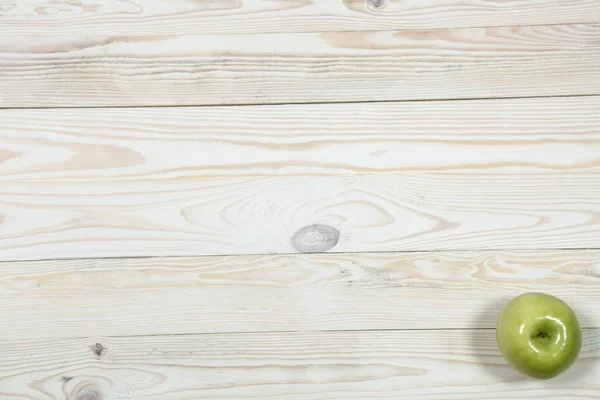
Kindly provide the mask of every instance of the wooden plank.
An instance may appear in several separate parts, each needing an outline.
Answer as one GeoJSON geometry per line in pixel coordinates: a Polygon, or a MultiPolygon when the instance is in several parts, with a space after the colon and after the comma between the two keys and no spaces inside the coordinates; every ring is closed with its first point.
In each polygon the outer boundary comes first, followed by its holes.
{"type": "Polygon", "coordinates": [[[86,178],[129,175],[158,176],[167,172],[180,174],[191,170],[195,176],[249,176],[426,171],[438,172],[479,171],[530,171],[559,170],[598,171],[600,166],[600,96],[589,97],[431,102],[365,103],[237,107],[30,110],[6,110],[0,113],[0,147],[5,153],[5,162],[0,165],[0,181],[67,180],[86,178]],[[80,162],[96,158],[94,163],[80,162]]]}
{"type": "Polygon", "coordinates": [[[287,253],[319,251],[348,252],[361,251],[515,249],[568,248],[592,248],[597,246],[600,229],[600,176],[596,174],[549,173],[543,174],[374,174],[342,176],[195,179],[188,176],[175,177],[167,173],[160,177],[122,177],[106,180],[99,176],[86,183],[85,176],[70,182],[56,180],[2,183],[0,202],[0,260],[25,260],[58,258],[287,253]]]}
{"type": "Polygon", "coordinates": [[[596,247],[600,224],[596,216],[600,210],[600,177],[597,173],[600,157],[600,97],[584,98],[441,102],[154,109],[6,110],[0,113],[0,261],[53,258],[283,253],[302,251],[372,251],[510,248],[571,248],[596,247]],[[299,229],[316,224],[326,225],[333,238],[327,246],[308,248],[291,244],[299,229]]]}
{"type": "Polygon", "coordinates": [[[400,100],[488,98],[531,96],[583,95],[600,94],[600,24],[456,29],[425,31],[332,32],[246,35],[164,36],[37,36],[0,38],[0,107],[132,106],[297,103],[400,100]]]}
{"type": "Polygon", "coordinates": [[[350,332],[281,333],[234,335],[166,336],[74,339],[70,340],[1,342],[0,383],[4,400],[32,399],[113,400],[130,397],[138,400],[190,400],[207,399],[246,400],[257,399],[306,400],[395,400],[536,399],[559,400],[580,398],[598,399],[600,330],[585,330],[582,354],[573,367],[563,375],[549,381],[538,381],[527,379],[512,370],[500,355],[495,342],[494,330],[472,331],[450,331],[350,332]]]}
{"type": "Polygon", "coordinates": [[[600,250],[586,251],[504,251],[262,256],[240,256],[220,257],[64,260],[37,262],[0,263],[2,338],[47,338],[236,332],[390,329],[465,329],[494,328],[500,311],[511,298],[524,292],[541,291],[560,296],[576,310],[584,327],[600,326],[600,295],[597,284],[600,273],[600,250]]]}
{"type": "Polygon", "coordinates": [[[353,0],[336,1],[326,0],[298,1],[281,0],[209,1],[167,0],[138,0],[134,1],[106,0],[79,1],[69,0],[4,0],[0,6],[0,36],[46,35],[133,35],[234,34],[359,30],[416,29],[493,26],[504,25],[528,25],[582,23],[600,22],[600,4],[594,0],[516,0],[508,2],[497,2],[474,0],[353,0]]]}

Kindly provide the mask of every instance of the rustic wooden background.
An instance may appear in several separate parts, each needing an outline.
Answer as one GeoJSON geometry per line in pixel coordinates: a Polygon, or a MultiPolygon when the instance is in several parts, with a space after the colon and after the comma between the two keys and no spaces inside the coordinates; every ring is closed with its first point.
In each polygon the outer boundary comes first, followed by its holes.
{"type": "Polygon", "coordinates": [[[600,399],[600,87],[600,0],[0,0],[0,400],[331,400],[600,399]],[[584,350],[578,363],[562,377],[544,382],[527,380],[509,368],[496,347],[494,326],[498,313],[512,296],[533,290],[557,294],[575,308],[585,329],[584,350]]]}

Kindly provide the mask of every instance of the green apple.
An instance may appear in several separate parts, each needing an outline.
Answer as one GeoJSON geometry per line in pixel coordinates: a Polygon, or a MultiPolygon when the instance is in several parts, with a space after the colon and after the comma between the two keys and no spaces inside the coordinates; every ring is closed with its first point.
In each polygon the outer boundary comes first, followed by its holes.
{"type": "Polygon", "coordinates": [[[516,370],[532,378],[539,379],[548,379],[556,376],[568,369],[574,362],[578,356],[582,345],[582,334],[580,325],[574,312],[565,302],[556,297],[542,293],[527,293],[516,297],[503,310],[498,320],[496,332],[497,342],[503,356],[516,370]]]}

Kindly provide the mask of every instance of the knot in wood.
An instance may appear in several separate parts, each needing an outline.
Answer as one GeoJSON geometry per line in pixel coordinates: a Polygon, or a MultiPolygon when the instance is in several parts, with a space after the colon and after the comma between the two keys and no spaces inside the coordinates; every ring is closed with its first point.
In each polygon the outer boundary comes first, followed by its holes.
{"type": "Polygon", "coordinates": [[[338,230],[328,225],[320,224],[313,224],[302,228],[295,233],[291,239],[291,243],[296,250],[302,253],[316,253],[325,252],[333,248],[338,243],[340,234],[338,230]]]}
{"type": "Polygon", "coordinates": [[[102,357],[104,354],[106,350],[106,349],[102,344],[98,343],[94,344],[96,345],[91,346],[91,348],[94,354],[98,357],[102,357]]]}
{"type": "Polygon", "coordinates": [[[368,2],[371,6],[375,8],[379,8],[383,6],[385,2],[385,0],[368,0],[368,2]]]}
{"type": "Polygon", "coordinates": [[[75,400],[104,400],[103,392],[99,389],[99,388],[87,386],[89,387],[85,387],[78,392],[72,399],[75,400]]]}

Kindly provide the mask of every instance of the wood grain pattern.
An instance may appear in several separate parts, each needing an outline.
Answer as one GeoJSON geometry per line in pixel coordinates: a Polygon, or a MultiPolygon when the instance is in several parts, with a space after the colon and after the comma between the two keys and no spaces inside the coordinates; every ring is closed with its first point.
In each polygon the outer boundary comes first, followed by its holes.
{"type": "Polygon", "coordinates": [[[600,11],[599,0],[170,0],[0,0],[0,115],[0,399],[5,400],[250,400],[330,400],[599,399],[600,360],[600,173],[600,11]],[[508,367],[496,348],[494,327],[501,309],[514,295],[533,290],[559,295],[575,309],[586,332],[582,357],[570,372],[550,382],[528,381],[508,367]],[[134,106],[194,106],[214,107],[140,108],[134,106]],[[326,102],[342,104],[275,105],[326,102]]]}
{"type": "Polygon", "coordinates": [[[489,98],[531,96],[588,95],[600,93],[600,24],[518,27],[474,28],[425,31],[331,32],[287,34],[178,36],[71,36],[0,38],[0,107],[133,106],[298,103],[469,98],[489,98]]]}
{"type": "Polygon", "coordinates": [[[350,0],[339,1],[323,0],[219,0],[203,1],[167,0],[1,0],[0,5],[0,35],[134,35],[233,34],[365,30],[447,28],[462,27],[477,27],[507,25],[528,25],[582,23],[600,21],[600,4],[594,0],[516,0],[512,1],[446,0],[350,0]]]}
{"type": "Polygon", "coordinates": [[[0,383],[4,400],[56,400],[113,400],[127,398],[142,400],[187,400],[210,399],[244,400],[257,399],[308,400],[396,400],[535,399],[558,400],[582,398],[597,399],[600,374],[600,330],[584,331],[584,346],[581,356],[572,368],[563,375],[549,381],[536,381],[527,379],[513,371],[502,358],[497,348],[493,330],[473,331],[452,331],[350,332],[281,333],[232,335],[168,336],[75,339],[71,340],[1,342],[0,383]],[[100,343],[104,350],[100,357],[95,354],[96,343],[100,343]]]}
{"type": "Polygon", "coordinates": [[[389,329],[467,329],[494,328],[500,311],[512,297],[524,292],[541,291],[559,296],[576,309],[583,327],[600,327],[600,294],[597,288],[600,275],[600,250],[586,251],[523,251],[451,252],[263,256],[234,256],[224,257],[63,260],[38,262],[0,263],[0,312],[3,338],[45,338],[237,332],[389,329]]]}
{"type": "Polygon", "coordinates": [[[600,159],[600,97],[583,98],[440,102],[155,109],[6,110],[0,113],[0,260],[90,257],[281,253],[297,252],[293,237],[304,227],[319,224],[335,234],[335,240],[323,247],[316,231],[304,237],[306,250],[369,251],[507,248],[570,248],[597,247],[600,228],[600,178],[597,173],[600,159]]]}
{"type": "Polygon", "coordinates": [[[552,248],[591,248],[597,246],[600,229],[600,177],[596,174],[429,174],[395,175],[381,173],[351,176],[239,178],[197,179],[165,175],[162,179],[122,179],[118,181],[96,177],[93,182],[82,179],[71,182],[49,181],[3,183],[0,189],[0,260],[19,260],[57,258],[236,254],[295,253],[291,238],[302,228],[314,224],[327,225],[339,231],[339,239],[330,252],[514,248],[529,249],[552,248]]]}
{"type": "Polygon", "coordinates": [[[63,181],[100,178],[127,179],[146,179],[164,176],[245,176],[335,174],[374,172],[443,171],[508,171],[529,172],[549,170],[597,171],[600,166],[600,96],[589,97],[426,102],[323,104],[305,105],[184,108],[84,109],[46,110],[7,110],[0,112],[0,182],[63,181]]]}

